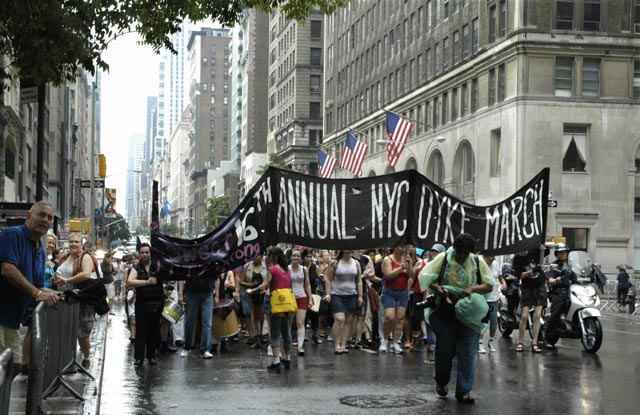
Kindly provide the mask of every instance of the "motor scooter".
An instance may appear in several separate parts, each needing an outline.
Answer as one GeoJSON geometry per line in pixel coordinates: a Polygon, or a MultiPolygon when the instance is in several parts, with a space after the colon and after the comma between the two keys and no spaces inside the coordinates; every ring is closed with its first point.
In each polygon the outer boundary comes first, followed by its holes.
{"type": "Polygon", "coordinates": [[[600,305],[600,299],[594,283],[597,283],[596,268],[586,251],[571,251],[568,256],[568,269],[561,271],[554,266],[548,271],[550,277],[558,276],[560,272],[565,272],[570,279],[571,283],[568,289],[568,300],[560,319],[556,333],[553,337],[547,336],[546,342],[554,344],[561,338],[580,339],[585,350],[589,353],[596,353],[601,346],[603,339],[603,332],[600,318],[601,314],[597,307],[600,305]]]}
{"type": "MultiPolygon", "coordinates": [[[[514,315],[510,316],[508,312],[508,305],[506,297],[502,293],[498,302],[498,328],[503,337],[509,337],[513,331],[519,330],[521,315],[521,306],[519,303],[514,311],[514,315]]],[[[526,329],[533,340],[533,323],[535,307],[530,307],[526,329]]],[[[543,312],[540,318],[540,330],[538,336],[538,342],[541,342],[545,340],[546,326],[544,316],[545,313],[543,308],[543,312]]]]}

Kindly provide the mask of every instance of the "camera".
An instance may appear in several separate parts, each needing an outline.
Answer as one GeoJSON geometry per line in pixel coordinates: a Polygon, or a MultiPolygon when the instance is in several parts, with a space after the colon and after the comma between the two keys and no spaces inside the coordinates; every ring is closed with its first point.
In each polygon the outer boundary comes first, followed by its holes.
{"type": "Polygon", "coordinates": [[[424,310],[428,308],[437,308],[436,297],[435,295],[432,295],[428,297],[423,301],[419,302],[415,304],[415,307],[420,310],[424,310]]]}

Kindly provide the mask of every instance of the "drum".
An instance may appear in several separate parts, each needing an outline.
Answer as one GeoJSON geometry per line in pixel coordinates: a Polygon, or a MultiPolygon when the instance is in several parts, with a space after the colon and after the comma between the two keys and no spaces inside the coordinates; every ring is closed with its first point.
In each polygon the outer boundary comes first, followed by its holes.
{"type": "Polygon", "coordinates": [[[184,308],[178,304],[178,302],[167,300],[165,303],[162,314],[163,317],[172,324],[174,324],[181,318],[184,313],[184,308]]]}
{"type": "Polygon", "coordinates": [[[216,338],[227,338],[236,335],[239,331],[239,327],[237,315],[234,309],[236,306],[234,301],[230,299],[221,299],[219,303],[213,307],[212,335],[216,338]]]}
{"type": "Polygon", "coordinates": [[[320,306],[321,300],[321,296],[316,294],[312,294],[313,301],[313,305],[309,307],[309,311],[316,313],[318,313],[320,306]]]}

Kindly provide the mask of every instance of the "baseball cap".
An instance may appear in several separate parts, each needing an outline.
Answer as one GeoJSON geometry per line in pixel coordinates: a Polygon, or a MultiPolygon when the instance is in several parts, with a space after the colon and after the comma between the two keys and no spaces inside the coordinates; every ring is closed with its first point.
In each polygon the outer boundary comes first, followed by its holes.
{"type": "Polygon", "coordinates": [[[439,253],[441,253],[445,251],[446,249],[443,245],[435,243],[429,250],[430,251],[435,251],[439,253]]]}

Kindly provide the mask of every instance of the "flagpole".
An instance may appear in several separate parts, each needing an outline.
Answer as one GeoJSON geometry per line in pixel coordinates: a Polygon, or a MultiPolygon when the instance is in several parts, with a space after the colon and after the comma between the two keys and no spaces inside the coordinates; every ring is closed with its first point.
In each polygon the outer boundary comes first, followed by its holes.
{"type": "Polygon", "coordinates": [[[390,112],[396,115],[401,118],[405,119],[414,123],[419,124],[423,126],[427,129],[431,129],[435,131],[435,128],[432,128],[429,124],[398,114],[392,111],[385,108],[382,109],[385,111],[390,112]]]}

